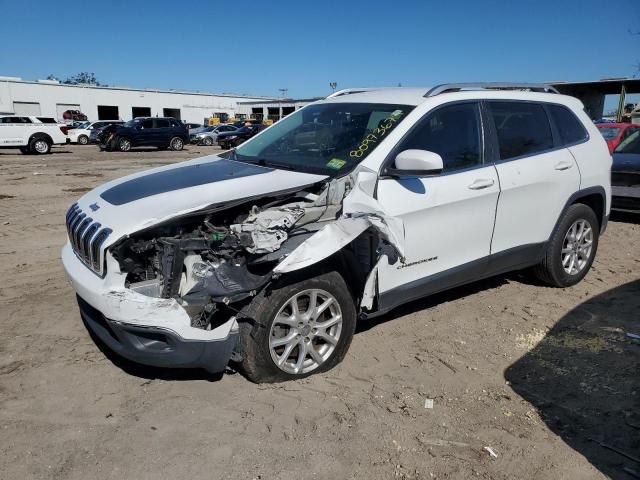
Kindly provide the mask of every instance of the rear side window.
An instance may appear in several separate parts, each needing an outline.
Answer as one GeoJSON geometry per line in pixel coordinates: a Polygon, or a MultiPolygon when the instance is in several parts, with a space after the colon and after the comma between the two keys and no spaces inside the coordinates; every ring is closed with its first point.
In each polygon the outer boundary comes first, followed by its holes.
{"type": "Polygon", "coordinates": [[[168,119],[157,119],[156,122],[155,128],[169,128],[171,125],[168,119]]]}
{"type": "Polygon", "coordinates": [[[564,106],[556,105],[548,105],[549,110],[551,117],[560,136],[561,145],[565,145],[577,143],[587,139],[588,135],[586,130],[574,113],[564,106]]]}
{"type": "Polygon", "coordinates": [[[55,119],[47,117],[37,117],[40,122],[47,124],[54,124],[58,122],[55,119]]]}
{"type": "Polygon", "coordinates": [[[465,103],[442,107],[427,115],[409,135],[407,139],[403,141],[399,151],[413,149],[428,150],[439,154],[443,161],[444,171],[454,171],[476,166],[482,164],[479,105],[475,103],[465,103]]]}
{"type": "MultiPolygon", "coordinates": [[[[180,127],[184,125],[183,123],[182,125],[179,121],[174,119],[170,119],[169,121],[172,127],[180,127]]],[[[197,128],[201,126],[200,125],[192,124],[193,128],[197,128]]],[[[190,128],[192,127],[187,127],[190,128]]]]}
{"type": "Polygon", "coordinates": [[[14,123],[12,124],[19,123],[32,123],[32,122],[29,118],[25,117],[5,117],[1,119],[0,120],[3,123],[14,123]]]}
{"type": "Polygon", "coordinates": [[[525,102],[489,102],[490,110],[496,129],[499,145],[500,159],[505,160],[526,155],[530,155],[553,148],[553,140],[550,123],[544,108],[541,104],[525,102]]]}

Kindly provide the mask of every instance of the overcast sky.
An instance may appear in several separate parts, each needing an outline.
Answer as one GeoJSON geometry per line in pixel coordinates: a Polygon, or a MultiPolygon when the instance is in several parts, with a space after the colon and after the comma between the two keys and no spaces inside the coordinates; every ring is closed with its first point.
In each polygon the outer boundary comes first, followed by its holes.
{"type": "Polygon", "coordinates": [[[34,80],[52,74],[63,78],[81,71],[94,72],[99,81],[113,85],[275,95],[284,87],[291,98],[329,94],[329,82],[336,81],[339,88],[359,86],[428,86],[445,82],[468,81],[520,81],[585,80],[638,75],[640,36],[630,32],[640,29],[640,0],[434,1],[221,1],[139,1],[77,2],[0,0],[3,40],[0,44],[0,74],[34,80]]]}

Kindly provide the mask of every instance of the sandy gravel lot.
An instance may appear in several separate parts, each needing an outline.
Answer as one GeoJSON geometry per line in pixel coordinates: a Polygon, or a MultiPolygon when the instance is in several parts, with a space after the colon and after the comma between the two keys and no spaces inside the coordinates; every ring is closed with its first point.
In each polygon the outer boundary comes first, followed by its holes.
{"type": "Polygon", "coordinates": [[[465,479],[631,479],[640,469],[639,388],[640,343],[624,334],[640,331],[640,217],[615,215],[602,241],[594,267],[583,283],[566,291],[537,285],[521,274],[510,274],[413,303],[382,318],[361,324],[345,361],[329,373],[298,382],[258,386],[231,372],[214,379],[199,371],[170,371],[140,367],[108,357],[93,343],[80,320],[72,289],[68,285],[58,256],[65,240],[64,213],[75,198],[98,184],[135,171],[215,152],[214,147],[191,147],[183,152],[98,153],[96,146],[57,146],[49,156],[28,156],[0,150],[0,479],[356,479],[465,479]],[[426,399],[433,399],[433,409],[425,408],[426,399]]]}

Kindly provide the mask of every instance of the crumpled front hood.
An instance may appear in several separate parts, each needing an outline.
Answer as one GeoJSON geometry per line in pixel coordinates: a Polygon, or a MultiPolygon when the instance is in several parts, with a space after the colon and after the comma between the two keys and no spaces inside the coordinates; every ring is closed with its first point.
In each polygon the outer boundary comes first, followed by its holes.
{"type": "Polygon", "coordinates": [[[215,155],[211,155],[138,173],[106,183],[81,197],[77,203],[80,209],[95,222],[113,230],[104,247],[108,246],[124,236],[149,227],[178,216],[203,209],[214,204],[233,202],[247,198],[265,196],[271,193],[301,188],[326,179],[326,176],[275,169],[228,160],[215,155]]]}

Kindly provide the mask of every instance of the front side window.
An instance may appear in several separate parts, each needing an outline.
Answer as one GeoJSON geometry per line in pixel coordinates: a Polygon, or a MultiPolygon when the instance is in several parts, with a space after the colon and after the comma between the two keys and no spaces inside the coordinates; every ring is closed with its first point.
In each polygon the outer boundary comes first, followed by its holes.
{"type": "MultiPolygon", "coordinates": [[[[246,142],[230,154],[232,159],[305,172],[327,175],[336,175],[347,172],[367,157],[407,115],[414,107],[409,105],[331,102],[310,105],[286,117],[255,138],[246,142]]],[[[244,127],[236,132],[242,134],[249,129],[244,127]]]]}
{"type": "Polygon", "coordinates": [[[165,119],[158,119],[154,122],[156,123],[155,128],[170,128],[171,124],[169,120],[165,119]]]}
{"type": "Polygon", "coordinates": [[[505,160],[526,155],[530,155],[553,148],[553,139],[550,124],[544,107],[540,104],[525,102],[489,102],[490,110],[496,129],[499,145],[500,159],[505,160]]]}
{"type": "Polygon", "coordinates": [[[147,119],[141,122],[141,128],[144,129],[152,129],[153,127],[153,119],[147,119]]]}
{"type": "Polygon", "coordinates": [[[428,150],[442,156],[444,171],[454,171],[473,167],[482,164],[482,153],[481,128],[479,108],[478,103],[464,103],[441,107],[430,113],[418,123],[417,127],[411,131],[407,139],[403,141],[397,151],[399,152],[410,149],[428,150]]]}
{"type": "Polygon", "coordinates": [[[563,106],[557,105],[548,105],[550,115],[560,136],[560,140],[562,145],[574,144],[587,139],[588,135],[583,125],[569,109],[563,106]]]}

